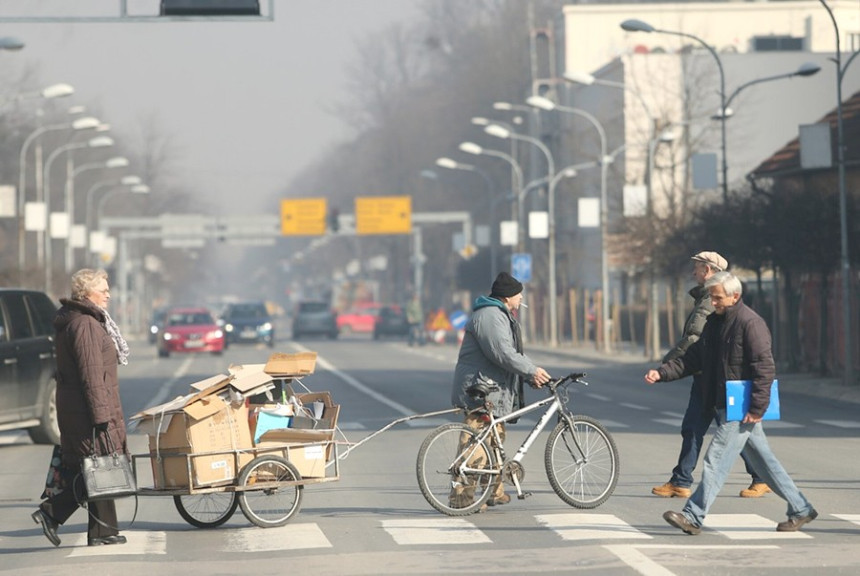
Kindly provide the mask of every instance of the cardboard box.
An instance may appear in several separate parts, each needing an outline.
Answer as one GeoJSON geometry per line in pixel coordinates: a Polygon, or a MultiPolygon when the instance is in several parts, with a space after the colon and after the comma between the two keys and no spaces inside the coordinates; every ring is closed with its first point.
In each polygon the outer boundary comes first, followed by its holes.
{"type": "Polygon", "coordinates": [[[248,418],[248,409],[243,403],[236,407],[213,395],[188,405],[180,412],[170,415],[169,425],[149,436],[149,444],[155,488],[201,487],[235,479],[242,467],[253,459],[253,454],[250,450],[234,457],[233,451],[253,448],[248,418]],[[192,454],[191,474],[189,478],[187,459],[175,456],[178,454],[192,454]],[[159,457],[166,454],[172,457],[159,457]]]}
{"type": "Polygon", "coordinates": [[[317,356],[317,352],[303,352],[294,354],[272,353],[264,367],[264,372],[270,375],[283,377],[300,376],[314,373],[317,356]]]}
{"type": "Polygon", "coordinates": [[[300,430],[287,428],[271,430],[265,433],[257,444],[257,454],[276,454],[284,457],[294,465],[303,478],[324,477],[326,473],[325,465],[331,458],[333,454],[333,447],[331,442],[334,438],[334,430],[300,430]]]}

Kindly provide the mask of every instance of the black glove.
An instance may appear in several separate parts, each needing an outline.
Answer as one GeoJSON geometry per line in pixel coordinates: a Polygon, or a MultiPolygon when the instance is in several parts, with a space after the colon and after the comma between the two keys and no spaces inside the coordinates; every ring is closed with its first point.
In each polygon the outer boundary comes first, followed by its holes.
{"type": "Polygon", "coordinates": [[[94,425],[94,429],[96,433],[106,432],[108,429],[109,424],[108,422],[104,422],[102,423],[98,423],[94,425]]]}

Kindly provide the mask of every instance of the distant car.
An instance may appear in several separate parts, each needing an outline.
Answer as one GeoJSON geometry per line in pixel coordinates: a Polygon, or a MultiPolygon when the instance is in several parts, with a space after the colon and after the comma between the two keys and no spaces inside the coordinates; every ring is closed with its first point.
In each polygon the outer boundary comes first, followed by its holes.
{"type": "Polygon", "coordinates": [[[228,303],[221,316],[221,325],[225,334],[225,346],[235,343],[240,343],[244,342],[253,343],[261,342],[266,344],[270,347],[274,347],[275,334],[272,318],[263,302],[228,303]]]}
{"type": "Polygon", "coordinates": [[[301,301],[296,306],[292,326],[293,339],[297,340],[309,335],[324,335],[332,339],[337,338],[339,333],[337,322],[337,314],[333,311],[328,303],[323,301],[301,301]]]}
{"type": "Polygon", "coordinates": [[[158,356],[167,357],[172,353],[199,352],[208,352],[218,355],[222,353],[225,346],[224,332],[217,324],[210,311],[205,308],[173,308],[166,313],[164,325],[158,339],[158,356]]]}
{"type": "Polygon", "coordinates": [[[409,336],[410,327],[407,321],[405,312],[398,306],[385,306],[379,310],[373,330],[373,339],[379,339],[386,337],[400,337],[404,338],[409,336]]]}
{"type": "Polygon", "coordinates": [[[366,303],[359,303],[347,310],[339,314],[337,318],[337,324],[340,331],[344,333],[369,333],[373,332],[374,328],[379,312],[383,307],[383,304],[372,302],[366,303]]]}
{"type": "Polygon", "coordinates": [[[34,443],[45,444],[59,444],[60,438],[59,427],[57,423],[54,336],[53,319],[57,311],[57,305],[43,292],[21,289],[0,289],[0,400],[0,429],[7,430],[25,428],[34,443]]]}
{"type": "Polygon", "coordinates": [[[148,339],[150,344],[156,344],[158,340],[158,335],[163,327],[165,315],[169,308],[165,307],[158,307],[153,310],[150,320],[148,339]]]}

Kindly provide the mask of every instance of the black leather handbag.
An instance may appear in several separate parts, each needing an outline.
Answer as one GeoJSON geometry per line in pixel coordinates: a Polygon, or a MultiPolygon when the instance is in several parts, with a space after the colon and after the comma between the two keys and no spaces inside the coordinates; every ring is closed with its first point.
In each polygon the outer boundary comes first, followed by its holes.
{"type": "Polygon", "coordinates": [[[105,430],[106,444],[106,454],[100,455],[96,453],[96,430],[93,429],[93,453],[83,458],[81,464],[81,474],[86,490],[86,501],[93,501],[118,498],[136,495],[137,491],[136,483],[130,458],[126,453],[120,452],[114,447],[109,435],[105,430]]]}

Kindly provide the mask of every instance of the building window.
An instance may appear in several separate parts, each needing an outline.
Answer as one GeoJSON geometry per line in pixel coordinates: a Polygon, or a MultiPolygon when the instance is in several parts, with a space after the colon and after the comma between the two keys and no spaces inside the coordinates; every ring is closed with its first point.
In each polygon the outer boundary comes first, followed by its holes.
{"type": "Polygon", "coordinates": [[[757,52],[772,51],[802,51],[804,40],[802,37],[781,36],[759,36],[753,38],[753,50],[757,52]]]}

